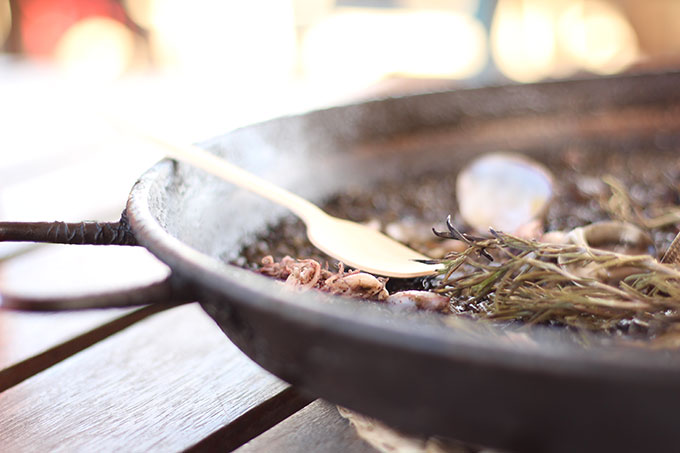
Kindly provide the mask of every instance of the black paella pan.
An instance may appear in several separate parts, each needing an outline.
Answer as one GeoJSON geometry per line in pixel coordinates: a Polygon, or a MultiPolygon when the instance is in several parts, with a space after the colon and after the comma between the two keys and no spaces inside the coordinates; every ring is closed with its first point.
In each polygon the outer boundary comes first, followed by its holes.
{"type": "MultiPolygon", "coordinates": [[[[146,172],[133,187],[121,222],[109,224],[0,223],[0,240],[133,245],[142,245],[172,269],[169,279],[137,290],[66,300],[28,300],[5,295],[0,301],[8,309],[55,310],[197,300],[236,345],[264,368],[307,392],[377,418],[411,433],[448,436],[468,442],[520,451],[673,451],[679,443],[680,359],[668,354],[597,348],[582,350],[552,331],[538,332],[538,347],[513,342],[465,321],[453,328],[434,315],[396,313],[383,306],[312,293],[290,292],[262,275],[228,264],[245,244],[289,213],[259,198],[183,164],[164,159],[146,172]]],[[[320,202],[351,187],[369,187],[377,181],[413,177],[443,164],[454,164],[486,151],[511,150],[533,154],[560,153],[574,147],[601,152],[625,153],[643,148],[652,153],[680,149],[680,73],[662,73],[430,93],[365,102],[273,120],[238,130],[204,143],[204,147],[313,201],[320,202]]]]}

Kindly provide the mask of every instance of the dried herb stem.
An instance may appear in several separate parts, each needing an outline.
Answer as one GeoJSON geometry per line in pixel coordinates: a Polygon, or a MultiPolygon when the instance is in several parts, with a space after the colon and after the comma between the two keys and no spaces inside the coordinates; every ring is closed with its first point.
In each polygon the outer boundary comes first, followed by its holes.
{"type": "Polygon", "coordinates": [[[615,252],[564,244],[550,244],[527,240],[492,230],[493,238],[471,240],[469,248],[463,252],[450,254],[442,261],[445,265],[437,291],[450,297],[453,305],[481,305],[486,309],[478,315],[498,320],[520,320],[531,324],[551,321],[591,329],[609,329],[623,319],[639,318],[640,322],[658,321],[671,322],[680,308],[680,270],[673,266],[660,263],[649,255],[625,255],[615,252]],[[630,271],[625,279],[611,282],[597,278],[604,272],[622,270],[630,271]],[[484,259],[481,250],[500,258],[492,262],[484,259]]]}

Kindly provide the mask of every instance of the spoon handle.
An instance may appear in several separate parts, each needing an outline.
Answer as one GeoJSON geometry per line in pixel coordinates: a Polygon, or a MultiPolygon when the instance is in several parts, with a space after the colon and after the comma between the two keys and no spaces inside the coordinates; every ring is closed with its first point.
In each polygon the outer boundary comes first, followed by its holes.
{"type": "Polygon", "coordinates": [[[181,145],[170,143],[156,137],[148,135],[135,129],[128,125],[124,125],[125,130],[137,137],[162,148],[166,155],[180,161],[190,164],[218,177],[259,195],[289,209],[299,217],[307,224],[312,218],[327,215],[324,211],[309,201],[289,191],[243,169],[212,153],[193,145],[181,145]]]}

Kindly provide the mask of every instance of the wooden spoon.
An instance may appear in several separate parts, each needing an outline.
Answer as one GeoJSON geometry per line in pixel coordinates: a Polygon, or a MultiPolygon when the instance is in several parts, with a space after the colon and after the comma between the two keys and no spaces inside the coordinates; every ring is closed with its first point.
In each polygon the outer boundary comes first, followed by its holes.
{"type": "Polygon", "coordinates": [[[257,194],[291,210],[306,224],[308,237],[315,246],[325,253],[351,267],[377,275],[400,278],[409,278],[434,274],[441,265],[426,264],[416,261],[430,259],[373,229],[351,221],[331,216],[312,203],[209,152],[195,146],[183,146],[166,142],[157,138],[140,133],[126,126],[125,130],[134,132],[135,136],[142,138],[163,148],[166,155],[196,167],[257,194]]]}

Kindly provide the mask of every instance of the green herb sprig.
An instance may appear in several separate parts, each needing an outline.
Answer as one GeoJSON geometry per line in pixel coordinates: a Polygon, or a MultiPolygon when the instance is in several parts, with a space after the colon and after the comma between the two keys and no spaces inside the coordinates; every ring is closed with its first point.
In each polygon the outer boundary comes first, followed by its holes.
{"type": "Polygon", "coordinates": [[[680,269],[673,265],[661,263],[649,255],[631,255],[567,244],[553,244],[524,239],[508,234],[491,230],[491,238],[479,238],[461,233],[447,219],[448,232],[435,232],[440,236],[464,240],[469,246],[464,252],[451,253],[439,262],[444,264],[436,291],[449,297],[454,311],[469,313],[476,317],[494,320],[519,321],[529,324],[554,323],[597,331],[613,331],[623,320],[634,320],[639,325],[663,330],[674,323],[680,323],[680,269]],[[614,274],[623,268],[628,276],[619,281],[609,281],[600,277],[614,274]]]}

